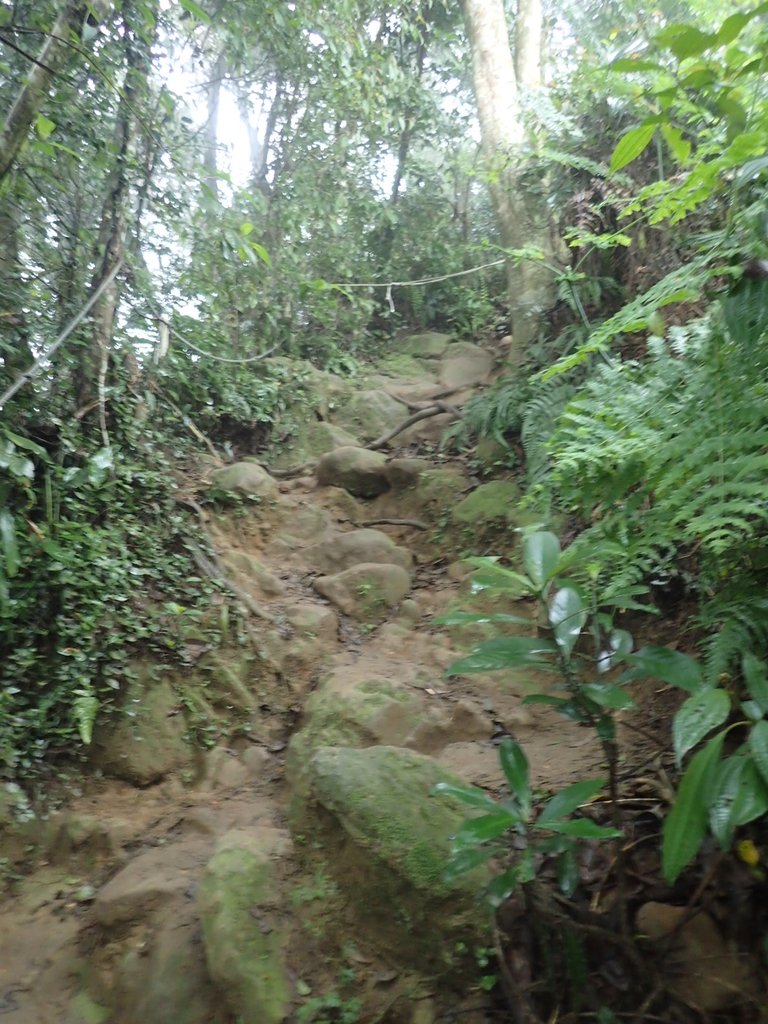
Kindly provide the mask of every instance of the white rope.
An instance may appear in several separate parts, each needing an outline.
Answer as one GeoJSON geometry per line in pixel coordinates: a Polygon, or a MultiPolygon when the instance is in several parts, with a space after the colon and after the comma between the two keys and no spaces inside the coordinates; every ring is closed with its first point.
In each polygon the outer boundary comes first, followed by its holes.
{"type": "Polygon", "coordinates": [[[450,279],[471,274],[483,270],[506,264],[506,259],[500,259],[495,261],[465,270],[419,280],[359,283],[352,283],[330,282],[327,286],[341,289],[348,288],[386,288],[389,296],[392,287],[412,287],[441,282],[450,279]]]}

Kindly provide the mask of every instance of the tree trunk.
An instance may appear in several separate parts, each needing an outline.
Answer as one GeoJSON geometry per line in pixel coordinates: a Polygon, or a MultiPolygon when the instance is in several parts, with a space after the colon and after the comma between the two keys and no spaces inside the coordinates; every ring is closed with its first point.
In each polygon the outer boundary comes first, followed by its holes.
{"type": "Polygon", "coordinates": [[[517,83],[520,87],[528,89],[537,88],[542,85],[543,21],[541,0],[518,0],[515,33],[515,67],[517,83]]]}
{"type": "Polygon", "coordinates": [[[103,20],[112,5],[106,0],[69,0],[64,5],[55,22],[8,114],[0,138],[0,182],[9,173],[33,123],[37,117],[47,97],[54,77],[65,65],[77,49],[71,45],[71,36],[75,35],[79,39],[86,16],[91,19],[103,20]]]}
{"type": "Polygon", "coordinates": [[[206,173],[205,182],[215,198],[219,199],[218,166],[217,162],[218,128],[221,88],[223,79],[226,72],[226,61],[224,55],[220,53],[212,71],[212,77],[206,87],[207,110],[208,114],[205,129],[205,146],[203,156],[203,162],[206,173]]]}
{"type": "Polygon", "coordinates": [[[22,279],[20,269],[18,237],[17,209],[7,202],[0,209],[0,374],[5,384],[32,364],[33,358],[29,345],[29,333],[26,315],[27,301],[25,284],[22,279]]]}
{"type": "MultiPolygon", "coordinates": [[[[472,56],[473,82],[481,131],[482,149],[489,180],[489,187],[503,246],[511,250],[530,247],[542,251],[549,266],[556,261],[556,247],[544,196],[521,192],[519,185],[519,165],[526,140],[519,99],[519,85],[512,56],[502,0],[463,0],[464,15],[472,56]]],[[[541,260],[512,258],[507,263],[508,290],[514,337],[518,345],[527,346],[536,336],[540,315],[553,304],[555,293],[553,273],[541,260]]],[[[529,40],[535,38],[533,19],[538,8],[524,0],[530,21],[522,35],[529,40]]],[[[530,64],[532,58],[527,54],[524,62],[530,64]]]]}

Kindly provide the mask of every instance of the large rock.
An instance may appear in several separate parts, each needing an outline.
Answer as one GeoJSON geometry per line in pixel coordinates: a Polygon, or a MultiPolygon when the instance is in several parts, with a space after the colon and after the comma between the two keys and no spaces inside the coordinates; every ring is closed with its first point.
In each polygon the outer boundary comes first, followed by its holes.
{"type": "Polygon", "coordinates": [[[405,336],[397,340],[394,346],[397,351],[422,358],[439,358],[444,355],[450,344],[452,338],[448,335],[436,332],[425,332],[405,336]]]}
{"type": "Polygon", "coordinates": [[[473,344],[465,342],[458,342],[448,346],[443,355],[441,363],[440,376],[441,383],[446,387],[468,387],[473,384],[487,380],[493,369],[493,359],[489,352],[473,344]]]}
{"type": "Polygon", "coordinates": [[[266,456],[269,465],[277,469],[291,469],[313,462],[324,454],[340,447],[359,445],[360,439],[333,423],[307,418],[306,409],[303,414],[305,418],[299,424],[289,438],[274,446],[266,456]]]}
{"type": "Polygon", "coordinates": [[[336,614],[327,606],[302,603],[293,606],[285,611],[285,616],[287,621],[296,631],[300,635],[305,637],[333,643],[336,641],[339,623],[336,614]]]}
{"type": "Polygon", "coordinates": [[[334,420],[349,432],[368,442],[378,438],[403,422],[410,415],[407,406],[382,390],[370,390],[355,393],[334,412],[334,420]]]}
{"type": "Polygon", "coordinates": [[[314,589],[329,600],[344,613],[359,620],[370,622],[380,621],[408,595],[411,584],[410,574],[399,565],[385,564],[359,564],[335,575],[320,577],[314,581],[314,589]]]}
{"type": "Polygon", "coordinates": [[[187,724],[184,715],[180,713],[179,696],[168,681],[155,681],[150,667],[139,667],[136,679],[127,684],[122,705],[109,716],[98,720],[94,731],[91,752],[91,762],[107,774],[143,787],[158,781],[173,772],[188,767],[193,759],[193,752],[186,740],[187,724]]]}
{"type": "Polygon", "coordinates": [[[288,835],[276,829],[264,829],[231,832],[223,837],[215,854],[208,864],[199,888],[198,898],[206,958],[211,977],[219,987],[231,1012],[241,1020],[261,1024],[281,1024],[289,1014],[292,993],[286,970],[288,935],[276,902],[278,890],[277,864],[291,850],[288,835]]]}
{"type": "Polygon", "coordinates": [[[239,493],[266,499],[276,498],[278,494],[278,489],[275,481],[264,468],[257,463],[248,461],[244,461],[213,471],[210,475],[211,486],[220,491],[239,493]]]}
{"type": "Polygon", "coordinates": [[[398,962],[411,966],[415,963],[436,974],[452,970],[457,942],[471,946],[485,936],[490,916],[478,898],[488,875],[479,869],[447,882],[444,873],[450,856],[451,840],[467,814],[447,798],[431,795],[437,782],[460,782],[429,757],[383,745],[362,749],[324,748],[315,753],[309,765],[311,792],[318,821],[317,835],[324,844],[329,869],[360,911],[362,931],[375,935],[376,945],[398,962]]]}
{"type": "Polygon", "coordinates": [[[371,498],[388,491],[390,485],[386,475],[386,458],[383,454],[356,447],[342,447],[322,457],[318,465],[316,473],[318,482],[321,486],[330,486],[341,487],[356,497],[371,498]]]}
{"type": "Polygon", "coordinates": [[[417,458],[394,458],[387,463],[387,477],[393,490],[400,491],[408,489],[417,485],[421,476],[432,468],[428,461],[417,458]]]}
{"type": "Polygon", "coordinates": [[[498,529],[511,522],[516,522],[520,513],[518,507],[521,497],[519,487],[513,481],[495,480],[479,486],[457,504],[452,513],[452,520],[457,525],[471,530],[493,526],[498,529]]]}
{"type": "Polygon", "coordinates": [[[383,532],[373,529],[361,529],[339,534],[305,550],[304,557],[310,566],[325,574],[334,574],[362,563],[378,563],[398,565],[407,570],[411,569],[413,560],[411,554],[405,549],[398,546],[383,532]]]}

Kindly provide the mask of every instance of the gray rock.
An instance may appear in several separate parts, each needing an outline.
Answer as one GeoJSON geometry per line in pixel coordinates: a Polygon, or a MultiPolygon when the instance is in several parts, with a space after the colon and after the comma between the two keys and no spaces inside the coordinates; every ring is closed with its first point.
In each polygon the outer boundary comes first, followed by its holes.
{"type": "Polygon", "coordinates": [[[399,565],[406,570],[411,570],[413,561],[410,552],[398,546],[383,532],[373,529],[361,529],[338,534],[305,550],[304,555],[310,566],[325,574],[334,574],[362,563],[378,563],[399,565]]]}
{"type": "Polygon", "coordinates": [[[329,486],[340,487],[357,497],[371,498],[383,493],[389,489],[390,485],[386,475],[386,457],[380,453],[352,447],[342,447],[322,457],[318,465],[316,474],[318,482],[321,486],[329,486]]]}
{"type": "Polygon", "coordinates": [[[345,614],[366,622],[379,621],[385,617],[389,610],[397,606],[410,591],[411,581],[409,573],[399,565],[371,564],[360,564],[333,576],[319,577],[314,583],[315,590],[329,600],[345,614]]]}
{"type": "Polygon", "coordinates": [[[231,492],[238,492],[263,498],[275,498],[279,494],[276,482],[263,467],[256,463],[243,461],[214,471],[210,475],[211,485],[219,490],[231,492]]]}
{"type": "Polygon", "coordinates": [[[465,342],[458,342],[448,346],[441,361],[440,380],[445,387],[469,386],[480,381],[486,381],[493,369],[493,359],[489,352],[478,346],[465,342]]]}

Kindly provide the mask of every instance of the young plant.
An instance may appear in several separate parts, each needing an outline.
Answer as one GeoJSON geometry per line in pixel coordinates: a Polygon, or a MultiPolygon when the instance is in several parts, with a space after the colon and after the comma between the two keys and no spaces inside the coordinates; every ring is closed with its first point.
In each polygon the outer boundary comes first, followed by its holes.
{"type": "Polygon", "coordinates": [[[731,697],[724,689],[707,681],[698,663],[688,655],[664,648],[646,647],[628,659],[631,665],[621,678],[626,681],[640,677],[652,677],[680,687],[690,694],[673,718],[673,746],[678,767],[687,754],[705,740],[704,744],[692,757],[681,779],[674,804],[663,825],[662,873],[672,883],[696,855],[708,830],[724,851],[730,849],[736,829],[768,813],[768,676],[764,662],[749,651],[743,655],[741,669],[749,699],[740,702],[741,716],[729,723],[733,709],[731,697]],[[729,732],[746,729],[746,739],[728,756],[723,756],[724,742],[729,732]]]}
{"type": "Polygon", "coordinates": [[[435,791],[458,800],[482,813],[466,820],[453,839],[451,859],[444,875],[449,881],[493,858],[509,861],[510,848],[517,850],[513,863],[491,881],[486,891],[493,904],[499,906],[518,886],[533,882],[537,866],[543,856],[556,856],[558,881],[565,895],[572,895],[578,882],[578,869],[575,856],[575,846],[580,839],[598,839],[621,838],[621,831],[601,826],[586,817],[571,819],[571,815],[582,805],[592,799],[605,785],[602,779],[582,780],[563,789],[548,801],[537,814],[534,809],[534,796],[530,783],[528,761],[520,745],[511,738],[505,738],[500,745],[500,761],[512,794],[509,798],[497,802],[480,789],[446,783],[437,784],[435,791]]]}
{"type": "MultiPolygon", "coordinates": [[[[540,636],[501,636],[477,645],[469,655],[450,666],[449,676],[517,668],[549,672],[559,679],[553,686],[562,693],[537,693],[526,698],[524,702],[550,704],[565,716],[594,728],[605,752],[614,828],[605,830],[585,819],[565,823],[564,818],[598,791],[604,783],[586,779],[556,795],[537,818],[533,820],[525,757],[516,743],[501,745],[502,766],[515,796],[499,810],[482,803],[476,791],[453,794],[486,810],[486,816],[467,822],[457,838],[459,855],[462,843],[477,844],[488,829],[487,840],[499,838],[495,828],[522,830],[527,835],[532,826],[557,834],[544,840],[545,848],[561,856],[561,864],[573,863],[573,842],[579,838],[620,838],[622,834],[618,806],[618,757],[614,712],[632,707],[632,699],[623,686],[600,678],[633,650],[631,634],[614,626],[613,615],[618,608],[646,608],[635,600],[646,588],[636,586],[601,598],[595,590],[599,567],[586,566],[587,589],[566,579],[565,572],[573,568],[569,552],[562,553],[558,538],[550,532],[535,532],[523,539],[523,574],[504,568],[493,558],[470,559],[477,570],[472,579],[473,589],[500,592],[516,598],[529,597],[537,602],[543,627],[540,636]],[[583,634],[591,635],[593,649],[589,655],[576,648],[583,634]]],[[[508,614],[479,614],[455,613],[436,620],[443,625],[464,625],[470,623],[520,624],[531,625],[530,619],[508,614]]],[[[533,878],[534,855],[529,839],[526,854],[504,882],[499,882],[501,892],[533,878]]],[[[465,870],[484,859],[477,850],[464,853],[465,870]]],[[[533,848],[543,851],[538,838],[533,848]]]]}

